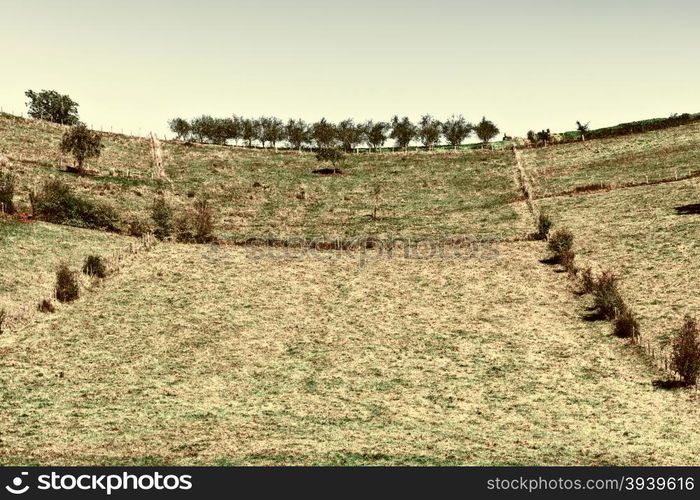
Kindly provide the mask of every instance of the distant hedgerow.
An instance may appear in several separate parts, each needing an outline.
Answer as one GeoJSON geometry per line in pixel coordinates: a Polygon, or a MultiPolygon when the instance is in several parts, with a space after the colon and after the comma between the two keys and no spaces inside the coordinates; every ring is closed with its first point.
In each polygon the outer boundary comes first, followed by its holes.
{"type": "Polygon", "coordinates": [[[56,295],[56,299],[62,302],[71,302],[79,298],[80,293],[78,280],[75,272],[71,270],[66,263],[61,263],[56,274],[56,285],[55,289],[56,295]]]}

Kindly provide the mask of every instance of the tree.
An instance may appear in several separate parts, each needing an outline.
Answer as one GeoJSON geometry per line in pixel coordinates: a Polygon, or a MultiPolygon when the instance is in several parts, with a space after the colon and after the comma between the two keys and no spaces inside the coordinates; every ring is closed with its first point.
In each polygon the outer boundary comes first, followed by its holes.
{"type": "Polygon", "coordinates": [[[248,147],[252,147],[252,142],[256,137],[256,125],[255,120],[245,118],[241,120],[241,137],[248,147]]]}
{"type": "Polygon", "coordinates": [[[234,115],[232,118],[228,118],[222,119],[221,126],[222,130],[222,134],[224,137],[224,142],[228,140],[233,140],[237,146],[238,140],[241,136],[241,119],[234,115]]]}
{"type": "Polygon", "coordinates": [[[78,123],[65,132],[63,135],[60,147],[61,152],[65,153],[72,154],[75,159],[77,169],[80,175],[84,175],[84,163],[86,159],[99,157],[103,146],[101,140],[101,135],[88,129],[86,125],[82,123],[78,123]]]}
{"type": "Polygon", "coordinates": [[[381,151],[381,149],[387,138],[387,132],[391,126],[388,123],[382,122],[373,123],[371,120],[363,125],[365,139],[370,148],[381,151]]]}
{"type": "Polygon", "coordinates": [[[482,119],[474,128],[474,130],[477,136],[484,144],[488,144],[489,141],[499,134],[499,130],[494,123],[488,120],[483,116],[482,119]]]}
{"type": "Polygon", "coordinates": [[[264,117],[260,119],[260,138],[264,148],[265,142],[269,142],[277,151],[277,142],[285,139],[285,128],[283,123],[280,119],[273,117],[264,117]]]}
{"type": "Polygon", "coordinates": [[[43,90],[38,93],[28,89],[25,94],[31,101],[25,104],[29,107],[28,113],[32,118],[50,121],[67,125],[74,125],[78,123],[79,119],[77,109],[79,105],[67,95],[63,95],[53,90],[49,91],[43,90]]]}
{"type": "Polygon", "coordinates": [[[290,119],[286,126],[286,133],[288,142],[292,147],[301,151],[303,144],[307,143],[309,139],[309,126],[301,119],[296,120],[290,119]]]}
{"type": "Polygon", "coordinates": [[[171,131],[176,134],[177,139],[181,140],[186,141],[189,135],[190,131],[190,125],[188,121],[184,119],[180,118],[174,118],[168,122],[171,131]]]}
{"type": "Polygon", "coordinates": [[[203,115],[194,119],[193,119],[190,125],[190,131],[192,135],[194,135],[198,142],[203,143],[208,140],[214,142],[217,137],[217,132],[216,130],[217,124],[215,119],[208,115],[203,115]]]}
{"type": "Polygon", "coordinates": [[[392,119],[390,137],[395,140],[397,145],[406,151],[410,143],[416,135],[416,128],[406,116],[400,119],[395,115],[392,119]]]}
{"type": "Polygon", "coordinates": [[[589,130],[589,126],[590,122],[585,123],[587,124],[583,124],[579,121],[576,121],[577,126],[577,130],[580,132],[582,141],[585,141],[585,135],[589,130]]]}
{"type": "Polygon", "coordinates": [[[206,132],[209,138],[214,144],[225,145],[227,140],[229,137],[229,119],[215,118],[210,121],[212,122],[207,122],[206,132]]]}
{"type": "Polygon", "coordinates": [[[335,146],[336,138],[336,128],[333,124],[328,122],[324,117],[318,122],[314,123],[311,128],[311,137],[316,142],[318,149],[328,149],[335,146]]]}
{"type": "Polygon", "coordinates": [[[442,124],[431,116],[426,114],[420,120],[418,128],[418,136],[421,141],[428,151],[433,150],[435,145],[439,142],[442,129],[442,124]]]}
{"type": "Polygon", "coordinates": [[[337,137],[341,144],[344,151],[349,152],[357,146],[361,142],[363,130],[361,126],[354,123],[353,119],[347,119],[340,122],[336,128],[337,137]]]}
{"type": "Polygon", "coordinates": [[[542,130],[536,134],[536,135],[538,142],[542,142],[546,148],[548,142],[551,138],[551,133],[550,129],[545,129],[547,130],[542,130]]]}
{"type": "Polygon", "coordinates": [[[461,114],[457,117],[453,116],[442,124],[442,132],[449,144],[455,149],[462,144],[463,141],[472,133],[473,125],[467,122],[461,114]]]}

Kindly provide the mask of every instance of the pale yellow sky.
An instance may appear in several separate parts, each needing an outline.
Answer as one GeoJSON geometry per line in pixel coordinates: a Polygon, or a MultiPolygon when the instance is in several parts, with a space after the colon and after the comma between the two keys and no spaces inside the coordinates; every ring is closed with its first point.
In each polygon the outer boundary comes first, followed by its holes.
{"type": "Polygon", "coordinates": [[[188,118],[201,114],[294,117],[315,121],[323,116],[335,122],[345,118],[387,120],[396,113],[416,119],[427,112],[441,120],[454,113],[476,122],[484,114],[510,135],[523,135],[529,129],[571,130],[576,120],[589,121],[594,128],[636,119],[699,111],[700,67],[697,54],[700,48],[700,4],[697,0],[637,1],[441,1],[265,1],[97,1],[75,0],[71,2],[0,0],[0,105],[5,111],[26,112],[24,90],[55,89],[78,100],[81,119],[94,126],[135,132],[167,132],[167,119],[177,116],[188,118]]]}

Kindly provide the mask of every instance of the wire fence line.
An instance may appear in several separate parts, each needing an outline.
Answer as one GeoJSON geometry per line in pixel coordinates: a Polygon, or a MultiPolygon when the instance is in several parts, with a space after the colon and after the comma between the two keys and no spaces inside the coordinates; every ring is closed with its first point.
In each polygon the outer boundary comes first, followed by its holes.
{"type": "MultiPolygon", "coordinates": [[[[631,338],[631,342],[641,350],[654,367],[665,373],[673,382],[683,382],[683,376],[675,370],[673,360],[672,353],[666,348],[654,344],[651,340],[643,338],[640,331],[635,330],[631,338]]],[[[536,196],[532,187],[534,179],[528,176],[527,172],[523,165],[520,153],[515,146],[513,150],[518,180],[524,198],[528,206],[529,211],[534,219],[540,212],[535,200],[543,198],[543,196],[536,196]]],[[[696,394],[697,395],[700,380],[696,380],[694,385],[696,394]]]]}

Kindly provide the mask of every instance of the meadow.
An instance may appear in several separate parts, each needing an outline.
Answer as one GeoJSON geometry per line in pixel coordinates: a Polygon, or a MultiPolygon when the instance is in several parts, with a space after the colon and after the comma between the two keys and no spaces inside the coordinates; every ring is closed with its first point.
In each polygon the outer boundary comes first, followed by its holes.
{"type": "MultiPolygon", "coordinates": [[[[28,192],[49,177],[62,177],[84,195],[112,202],[125,219],[148,216],[153,199],[162,192],[178,207],[205,193],[218,212],[217,241],[209,245],[164,241],[131,257],[119,272],[97,283],[87,282],[82,297],[50,314],[28,313],[0,335],[0,463],[7,465],[141,464],[538,465],[699,465],[697,388],[664,389],[653,383],[667,378],[640,349],[612,335],[609,321],[584,321],[589,301],[558,267],[541,263],[548,255],[545,242],[529,239],[535,223],[522,199],[512,152],[498,150],[348,155],[341,176],[319,176],[311,172],[320,166],[312,154],[165,142],[165,167],[171,183],[151,180],[147,141],[109,134],[102,158],[88,166],[97,174],[82,178],[56,170],[69,160],[56,152],[61,127],[1,116],[0,148],[10,159],[20,187],[15,200],[26,213],[28,192]],[[243,245],[246,238],[267,236],[278,238],[404,238],[403,247],[340,251],[243,245]],[[439,251],[407,246],[407,241],[436,241],[446,234],[439,251]]],[[[686,313],[700,315],[697,290],[699,214],[680,215],[674,208],[700,202],[699,178],[660,184],[537,199],[538,208],[552,217],[555,228],[568,227],[574,232],[577,260],[598,270],[610,267],[622,275],[622,292],[640,317],[643,334],[663,346],[686,313]]],[[[537,196],[554,194],[596,181],[617,184],[696,168],[700,140],[696,123],[649,133],[522,151],[523,165],[537,196]]],[[[0,224],[0,303],[12,311],[34,306],[34,297],[51,289],[56,262],[66,260],[77,270],[88,253],[108,254],[136,241],[130,236],[6,218],[0,224]]]]}

